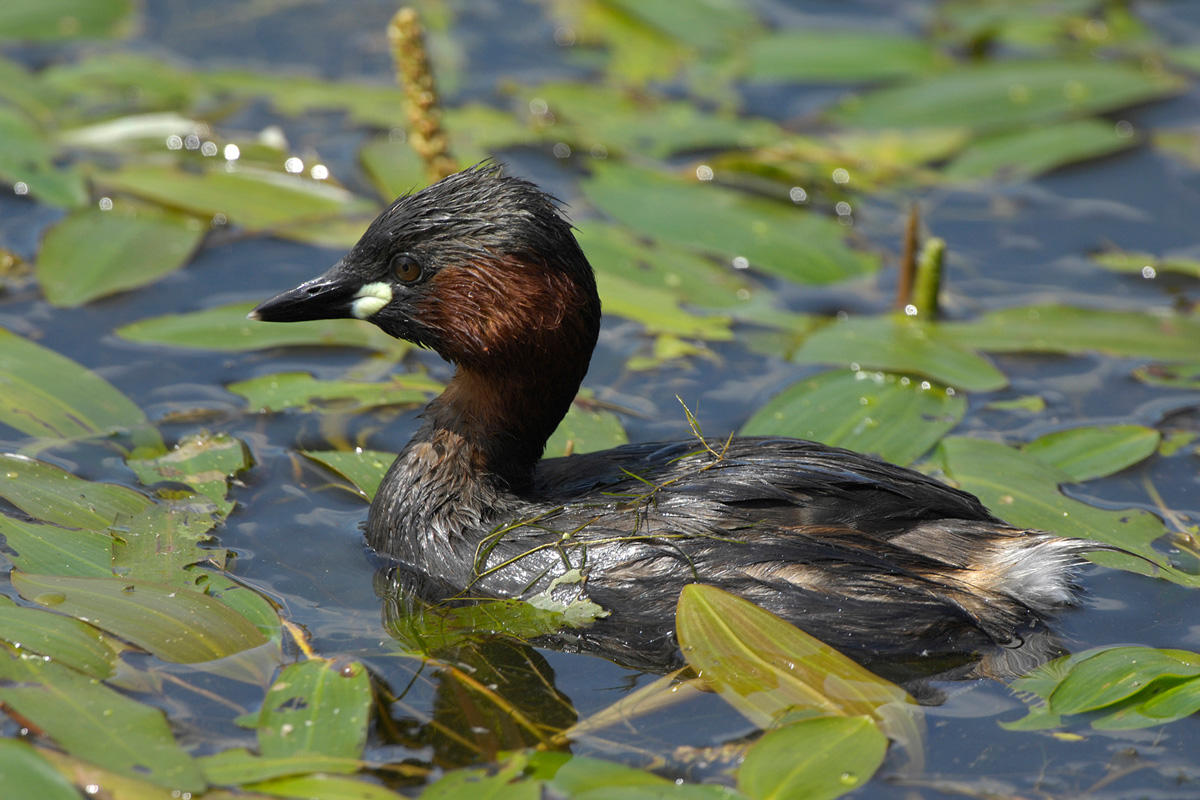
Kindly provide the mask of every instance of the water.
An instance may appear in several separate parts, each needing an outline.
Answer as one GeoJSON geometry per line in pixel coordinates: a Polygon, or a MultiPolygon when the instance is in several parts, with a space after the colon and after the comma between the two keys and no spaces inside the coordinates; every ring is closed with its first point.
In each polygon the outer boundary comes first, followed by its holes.
{"type": "MultiPolygon", "coordinates": [[[[360,539],[366,507],[293,451],[342,441],[396,451],[414,428],[415,409],[387,410],[355,415],[245,415],[225,384],[275,372],[300,369],[331,378],[366,357],[360,352],[304,349],[231,354],[156,349],[127,343],[111,334],[118,326],[151,316],[267,297],[325,270],[341,253],[267,238],[245,240],[217,232],[189,267],[147,288],[66,310],[52,308],[31,288],[0,296],[0,324],[92,367],[137,402],[171,439],[202,426],[246,439],[257,461],[232,492],[239,505],[219,532],[220,544],[236,554],[230,570],[283,605],[286,616],[309,631],[317,653],[359,656],[398,698],[371,741],[372,757],[460,762],[469,756],[420,727],[447,709],[449,684],[410,659],[398,657],[382,627],[373,580],[376,566],[360,539]]],[[[1199,173],[1155,149],[1143,148],[1057,171],[1038,180],[976,191],[940,188],[918,191],[925,226],[948,242],[946,313],[955,319],[1026,303],[1054,302],[1104,308],[1192,307],[1200,294],[1196,280],[1162,274],[1152,280],[1096,270],[1084,257],[1114,242],[1126,250],[1197,253],[1194,223],[1200,213],[1199,173]]],[[[1002,732],[996,722],[1021,717],[1021,705],[1003,685],[985,682],[942,686],[948,699],[928,712],[927,768],[923,774],[886,780],[887,766],[867,791],[873,797],[906,797],[914,785],[927,797],[956,796],[953,782],[1017,794],[1191,797],[1200,768],[1194,755],[1200,736],[1195,718],[1143,732],[1099,733],[1076,725],[1081,740],[1002,732]]],[[[186,3],[146,0],[143,28],[127,45],[194,68],[241,67],[387,82],[392,73],[382,30],[395,7],[387,2],[186,3]]],[[[1125,421],[1156,426],[1165,433],[1200,430],[1196,393],[1151,387],[1128,378],[1134,361],[1110,358],[1009,355],[992,359],[1013,380],[1010,390],[972,402],[959,432],[1020,442],[1057,428],[1125,421]],[[1048,400],[1049,411],[1033,416],[985,409],[985,401],[1037,393],[1048,400]]],[[[689,431],[675,396],[697,411],[708,435],[737,429],[764,400],[813,369],[750,353],[741,341],[715,345],[716,358],[631,374],[621,367],[640,343],[637,325],[609,317],[587,383],[602,399],[636,411],[622,419],[633,441],[684,437],[689,431]]],[[[538,3],[500,2],[451,5],[453,47],[439,52],[459,62],[443,76],[452,101],[509,102],[495,93],[506,79],[525,84],[577,78],[587,69],[551,43],[555,26],[538,3]]],[[[1084,572],[1085,607],[1063,615],[1060,628],[1075,649],[1122,643],[1200,649],[1195,593],[1165,582],[1097,568],[1084,572]]],[[[515,696],[566,721],[599,711],[630,690],[654,680],[596,658],[497,644],[487,657],[515,696]]],[[[1145,488],[1149,481],[1187,525],[1200,518],[1200,486],[1195,453],[1184,450],[1068,492],[1095,505],[1157,509],[1145,488]]],[[[636,722],[637,732],[609,733],[655,752],[718,746],[753,729],[713,695],[636,722]]],[[[295,150],[313,147],[352,188],[365,192],[353,158],[363,135],[334,114],[281,119],[254,105],[221,122],[245,129],[280,123],[295,150]]],[[[230,724],[229,703],[248,711],[256,700],[244,687],[212,677],[201,680],[222,702],[168,684],[165,697],[199,733],[204,752],[248,742],[247,734],[230,724]]],[[[775,284],[781,305],[796,311],[875,313],[889,306],[894,277],[888,271],[875,278],[821,289],[775,284]]],[[[764,3],[768,18],[884,19],[893,29],[908,30],[927,12],[924,4],[794,4],[764,3]]],[[[5,194],[0,197],[0,245],[31,259],[41,231],[61,213],[5,194]]],[[[576,203],[575,171],[588,168],[586,155],[562,163],[547,150],[504,153],[514,169],[576,203]]],[[[835,89],[801,86],[748,91],[749,111],[785,122],[826,104],[835,89]]],[[[869,196],[855,201],[856,231],[876,248],[897,250],[905,203],[869,196]]],[[[1200,95],[1193,89],[1174,99],[1111,115],[1141,130],[1197,125],[1200,95]]],[[[1154,27],[1190,43],[1200,38],[1196,3],[1143,8],[1154,27]]],[[[85,478],[137,482],[120,465],[84,449],[55,453],[58,461],[85,478]]],[[[450,369],[431,353],[414,352],[405,364],[446,380],[450,369]]],[[[591,740],[574,752],[640,760],[591,740]]],[[[688,767],[682,751],[670,775],[710,777],[711,767],[688,767]]],[[[53,47],[22,51],[31,64],[58,57],[53,47]]],[[[4,430],[0,450],[19,450],[23,440],[4,430]]]]}

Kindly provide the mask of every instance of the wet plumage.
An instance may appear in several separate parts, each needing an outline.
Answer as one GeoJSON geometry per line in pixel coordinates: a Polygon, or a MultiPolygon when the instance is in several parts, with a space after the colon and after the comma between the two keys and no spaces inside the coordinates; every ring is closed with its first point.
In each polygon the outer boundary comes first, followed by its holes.
{"type": "Polygon", "coordinates": [[[840,649],[870,659],[900,652],[958,653],[1016,646],[1053,609],[1073,602],[1070,572],[1080,553],[1103,546],[1007,526],[971,496],[920,474],[853,452],[787,438],[744,438],[631,445],[599,453],[539,461],[545,442],[564,416],[584,376],[599,332],[600,308],[593,273],[554,200],[532,185],[484,164],[398,200],[373,223],[357,245],[326,274],[262,304],[251,316],[272,322],[359,315],[398,337],[433,349],[457,366],[454,380],[424,413],[420,428],[389,471],[372,504],[365,530],[369,545],[443,593],[490,597],[528,596],[549,589],[560,600],[590,599],[612,613],[603,623],[623,641],[605,648],[631,661],[674,653],[671,622],[680,588],[690,582],[712,583],[752,600],[840,649]]]}

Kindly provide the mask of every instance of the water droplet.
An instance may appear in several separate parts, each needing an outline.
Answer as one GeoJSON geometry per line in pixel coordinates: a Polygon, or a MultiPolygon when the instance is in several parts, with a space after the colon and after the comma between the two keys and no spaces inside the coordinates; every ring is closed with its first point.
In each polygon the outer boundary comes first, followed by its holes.
{"type": "Polygon", "coordinates": [[[839,776],[839,780],[843,785],[850,786],[856,785],[859,783],[860,779],[856,774],[845,772],[839,776]]]}
{"type": "Polygon", "coordinates": [[[36,603],[45,606],[52,606],[60,604],[66,600],[66,596],[62,592],[52,591],[48,591],[37,595],[32,599],[36,603]]]}

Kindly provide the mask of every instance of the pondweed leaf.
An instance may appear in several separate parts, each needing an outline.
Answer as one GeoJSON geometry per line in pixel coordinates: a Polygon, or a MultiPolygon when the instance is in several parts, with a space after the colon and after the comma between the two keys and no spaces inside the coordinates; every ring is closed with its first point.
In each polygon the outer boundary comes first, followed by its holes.
{"type": "Polygon", "coordinates": [[[251,792],[259,792],[272,796],[299,798],[319,798],[323,800],[406,800],[405,796],[372,782],[341,776],[315,773],[277,778],[249,785],[244,788],[251,792]]]}
{"type": "Polygon", "coordinates": [[[165,315],[146,319],[117,328],[116,333],[126,340],[185,348],[241,351],[286,346],[339,346],[367,348],[399,358],[410,346],[385,334],[375,326],[358,320],[343,319],[279,324],[251,321],[245,318],[256,303],[240,303],[190,313],[165,315]]]}
{"type": "Polygon", "coordinates": [[[667,0],[613,0],[612,5],[629,15],[637,18],[674,39],[704,50],[711,50],[733,44],[757,31],[761,25],[756,15],[750,9],[720,0],[702,0],[684,5],[667,0]]]}
{"type": "Polygon", "coordinates": [[[201,562],[209,562],[219,569],[224,567],[227,554],[223,548],[205,549],[199,545],[212,539],[212,530],[216,522],[209,506],[196,511],[173,503],[160,503],[133,517],[119,520],[108,529],[116,540],[113,545],[113,571],[123,578],[167,584],[191,585],[182,568],[201,562]]]}
{"type": "Polygon", "coordinates": [[[1015,132],[1003,133],[976,140],[967,147],[942,170],[942,176],[955,179],[992,179],[1006,181],[1025,180],[1060,167],[1124,150],[1138,143],[1131,135],[1121,133],[1110,121],[1087,119],[1067,122],[1015,132]]]}
{"type": "Polygon", "coordinates": [[[692,584],[683,588],[677,609],[676,626],[681,650],[690,667],[714,690],[758,727],[766,729],[777,723],[785,712],[800,712],[808,716],[867,717],[908,752],[913,761],[922,761],[923,749],[918,708],[902,689],[870,672],[832,648],[750,602],[710,585],[692,584]]]}
{"type": "Polygon", "coordinates": [[[0,421],[31,436],[69,439],[106,435],[116,432],[134,430],[136,443],[160,451],[163,445],[157,431],[149,427],[143,411],[127,397],[101,377],[78,363],[48,348],[0,328],[0,421]]]}
{"type": "Polygon", "coordinates": [[[5,557],[20,569],[28,573],[79,576],[106,577],[112,575],[112,561],[113,537],[105,531],[68,528],[49,524],[35,523],[0,514],[0,533],[4,538],[5,557]]]}
{"type": "Polygon", "coordinates": [[[72,755],[94,763],[103,764],[116,772],[149,781],[175,791],[201,792],[206,784],[195,762],[178,746],[162,711],[137,702],[109,688],[100,682],[53,661],[26,657],[8,647],[0,646],[0,702],[33,724],[60,747],[72,755]]]}
{"type": "Polygon", "coordinates": [[[156,457],[127,459],[126,463],[144,485],[151,485],[164,481],[186,484],[215,505],[219,516],[226,516],[234,505],[227,497],[229,479],[251,466],[250,454],[244,442],[226,433],[199,433],[182,439],[168,452],[156,457]]]}
{"type": "Polygon", "coordinates": [[[111,646],[112,640],[98,629],[79,620],[33,608],[18,606],[5,596],[0,602],[0,638],[23,651],[40,655],[91,677],[105,679],[113,674],[120,646],[111,646]]]}
{"type": "Polygon", "coordinates": [[[877,257],[850,249],[844,240],[845,229],[833,220],[791,205],[764,199],[707,182],[685,180],[623,164],[597,162],[592,177],[582,183],[587,198],[607,214],[654,239],[659,239],[683,247],[720,256],[737,265],[804,283],[830,283],[869,274],[880,266],[877,257]]]}
{"type": "Polygon", "coordinates": [[[752,415],[740,431],[740,435],[776,435],[807,439],[875,455],[905,466],[927,451],[962,419],[966,409],[965,397],[948,394],[944,387],[933,385],[922,386],[921,380],[877,372],[840,370],[821,373],[801,380],[774,397],[752,415]]]}
{"type": "Polygon", "coordinates": [[[15,454],[0,454],[0,474],[7,479],[0,481],[0,495],[32,517],[66,527],[104,531],[118,519],[135,516],[154,504],[151,499],[131,489],[118,485],[86,481],[46,462],[15,454]]]}
{"type": "Polygon", "coordinates": [[[79,794],[73,784],[64,777],[36,750],[26,741],[15,739],[1,739],[0,744],[0,782],[13,797],[34,798],[41,800],[78,800],[79,794]]]}
{"type": "Polygon", "coordinates": [[[1151,365],[1134,370],[1134,375],[1141,381],[1150,385],[1182,389],[1195,389],[1200,388],[1200,363],[1191,363],[1172,365],[1151,365]]]}
{"type": "Polygon", "coordinates": [[[887,740],[871,716],[823,717],[799,721],[768,732],[750,747],[737,773],[739,790],[754,800],[777,800],[802,797],[806,800],[831,800],[854,790],[868,781],[880,766],[887,750],[887,740]]]}
{"type": "Polygon", "coordinates": [[[605,313],[642,323],[648,333],[714,341],[727,341],[733,339],[730,316],[693,313],[681,307],[674,292],[635,284],[621,277],[599,273],[596,281],[605,313]]]}
{"type": "Polygon", "coordinates": [[[547,458],[562,456],[568,453],[580,454],[608,449],[629,443],[628,437],[617,415],[610,411],[597,407],[591,399],[591,392],[581,391],[580,397],[570,406],[566,415],[548,441],[542,457],[547,458]]]}
{"type": "Polygon", "coordinates": [[[1114,425],[1070,429],[1042,435],[1021,449],[1043,461],[1061,469],[1077,482],[1113,474],[1145,459],[1157,450],[1161,437],[1157,430],[1137,425],[1114,425]]]}
{"type": "Polygon", "coordinates": [[[423,405],[444,388],[443,384],[420,374],[395,375],[385,382],[346,380],[320,380],[307,373],[295,372],[268,375],[231,384],[227,388],[232,392],[246,398],[250,409],[259,412],[275,412],[292,409],[308,412],[330,410],[348,413],[367,408],[389,405],[423,405]]]}
{"type": "Polygon", "coordinates": [[[372,500],[383,478],[395,459],[395,453],[359,449],[354,451],[301,451],[301,455],[322,464],[349,481],[368,502],[372,500]]]}
{"type": "Polygon", "coordinates": [[[95,38],[119,35],[128,23],[134,5],[128,0],[12,0],[8,0],[0,11],[0,39],[31,40],[38,41],[80,37],[95,38]]]}
{"type": "Polygon", "coordinates": [[[318,773],[335,773],[350,774],[356,772],[363,767],[363,762],[356,758],[347,759],[309,752],[280,757],[264,757],[252,754],[244,748],[235,748],[197,759],[198,764],[209,782],[216,785],[231,786],[264,781],[285,776],[318,773]]]}
{"type": "Polygon", "coordinates": [[[1104,730],[1126,730],[1157,726],[1192,715],[1200,709],[1200,655],[1187,651],[1125,646],[1076,653],[1041,666],[1015,681],[1011,686],[1015,691],[1035,696],[1040,701],[1030,705],[1029,716],[1004,725],[1008,729],[1027,730],[1061,725],[1063,715],[1089,713],[1092,727],[1104,730]]]}
{"type": "Polygon", "coordinates": [[[111,190],[127,193],[164,206],[211,219],[221,214],[230,223],[252,231],[269,231],[284,234],[288,226],[302,227],[315,222],[365,211],[372,207],[343,189],[290,174],[249,167],[240,167],[235,171],[187,172],[179,168],[144,165],[128,167],[120,171],[98,175],[96,181],[111,190]]]}
{"type": "Polygon", "coordinates": [[[1180,274],[1200,279],[1200,260],[1186,257],[1156,256],[1146,253],[1110,250],[1096,253],[1091,256],[1094,263],[1111,271],[1131,273],[1147,278],[1155,277],[1159,272],[1180,274]]]}
{"type": "MultiPolygon", "coordinates": [[[[9,107],[0,107],[0,139],[6,143],[0,154],[0,178],[8,185],[24,184],[28,192],[40,201],[63,207],[76,207],[86,203],[88,194],[82,173],[76,168],[54,164],[57,153],[47,132],[20,110],[9,107]]],[[[0,18],[5,13],[0,9],[0,18]]]]}
{"type": "Polygon", "coordinates": [[[960,345],[951,337],[943,336],[939,327],[896,316],[887,315],[878,317],[853,317],[832,322],[810,334],[792,355],[793,360],[805,363],[855,365],[859,368],[922,375],[946,385],[972,391],[993,391],[1007,386],[1008,379],[985,358],[960,345]]]}
{"type": "Polygon", "coordinates": [[[116,578],[61,577],[13,572],[12,583],[23,597],[59,612],[82,619],[146,650],[165,661],[188,664],[202,663],[222,659],[265,644],[267,640],[252,623],[226,605],[204,595],[175,585],[116,578]]]}
{"type": "Polygon", "coordinates": [[[1149,74],[1138,65],[1096,60],[1005,60],[973,65],[961,65],[951,71],[897,87],[882,89],[849,99],[830,115],[835,122],[851,127],[896,128],[966,127],[980,132],[1006,129],[1108,111],[1178,93],[1187,82],[1170,74],[1149,74]]]}
{"type": "Polygon", "coordinates": [[[91,208],[76,211],[50,228],[45,235],[37,260],[38,279],[48,300],[55,306],[73,307],[110,294],[148,284],[183,266],[210,227],[196,218],[147,208],[136,208],[127,203],[118,203],[108,211],[91,208]]]}
{"type": "Polygon", "coordinates": [[[1034,456],[999,443],[961,437],[947,437],[938,444],[933,460],[955,485],[978,496],[992,512],[1014,525],[1109,543],[1146,559],[1134,559],[1116,554],[1098,553],[1090,557],[1097,562],[1145,574],[1154,574],[1185,585],[1200,585],[1200,576],[1180,572],[1171,567],[1165,556],[1153,548],[1152,543],[1168,533],[1160,518],[1142,509],[1110,510],[1097,508],[1067,497],[1057,489],[1057,485],[1076,482],[1071,474],[1034,456]]]}
{"type": "Polygon", "coordinates": [[[305,754],[342,759],[360,759],[366,741],[371,702],[371,689],[366,670],[361,663],[345,659],[311,659],[286,666],[268,690],[256,723],[260,754],[266,758],[288,758],[305,754]]]}
{"type": "Polygon", "coordinates": [[[745,75],[752,81],[832,83],[882,81],[913,76],[932,71],[945,60],[929,41],[880,31],[805,28],[780,31],[753,40],[748,47],[748,64],[745,75]]]}
{"type": "Polygon", "coordinates": [[[1118,356],[1167,360],[1193,360],[1200,345],[1200,319],[1167,311],[1152,313],[1046,305],[1009,308],[988,313],[973,321],[938,323],[938,335],[962,346],[993,352],[1044,352],[1070,354],[1096,352],[1118,356]]]}

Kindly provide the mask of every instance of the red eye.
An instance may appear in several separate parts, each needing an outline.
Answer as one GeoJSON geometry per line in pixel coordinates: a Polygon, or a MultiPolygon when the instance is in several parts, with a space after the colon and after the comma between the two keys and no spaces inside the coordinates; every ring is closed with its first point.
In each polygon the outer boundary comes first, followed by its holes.
{"type": "Polygon", "coordinates": [[[422,276],[422,269],[420,263],[410,255],[402,254],[393,258],[391,265],[392,271],[398,280],[405,283],[411,283],[416,281],[422,276]]]}

